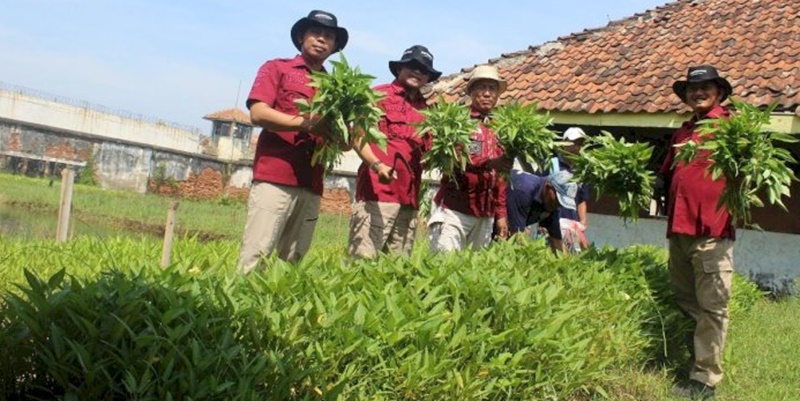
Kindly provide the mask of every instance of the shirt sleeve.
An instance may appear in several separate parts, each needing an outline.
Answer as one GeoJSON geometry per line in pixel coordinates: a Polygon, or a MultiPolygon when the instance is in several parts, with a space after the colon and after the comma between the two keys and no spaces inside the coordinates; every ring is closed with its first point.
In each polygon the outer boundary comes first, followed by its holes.
{"type": "Polygon", "coordinates": [[[669,141],[667,152],[665,159],[658,173],[668,178],[671,177],[673,160],[674,160],[674,141],[676,136],[677,135],[673,134],[669,141]]]}
{"type": "Polygon", "coordinates": [[[502,218],[506,218],[508,214],[507,209],[507,195],[506,188],[507,186],[505,180],[502,176],[499,176],[497,180],[493,189],[494,193],[495,205],[495,217],[499,219],[502,218]]]}
{"type": "Polygon", "coordinates": [[[582,203],[586,202],[589,198],[590,195],[588,186],[584,184],[581,184],[576,195],[575,201],[576,205],[582,203]]]}
{"type": "Polygon", "coordinates": [[[540,226],[544,227],[548,230],[548,234],[554,239],[561,240],[562,236],[560,222],[560,214],[557,209],[539,222],[540,226]]]}
{"type": "Polygon", "coordinates": [[[248,96],[247,103],[248,110],[254,104],[258,102],[262,102],[274,108],[277,95],[278,84],[280,80],[280,75],[278,67],[274,61],[268,61],[261,66],[258,71],[252,87],[248,96]]]}
{"type": "Polygon", "coordinates": [[[507,215],[509,231],[513,234],[515,233],[524,231],[528,224],[527,223],[528,217],[530,213],[530,204],[521,199],[524,195],[520,190],[507,188],[506,186],[507,200],[507,215]]]}

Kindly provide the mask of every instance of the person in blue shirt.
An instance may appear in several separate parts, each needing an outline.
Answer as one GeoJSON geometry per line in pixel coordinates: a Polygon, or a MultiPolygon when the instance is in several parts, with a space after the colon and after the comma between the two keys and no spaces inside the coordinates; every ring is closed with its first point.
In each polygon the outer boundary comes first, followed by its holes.
{"type": "Polygon", "coordinates": [[[509,233],[513,234],[526,231],[527,227],[533,224],[539,224],[540,228],[547,231],[551,248],[557,253],[564,250],[560,222],[559,207],[563,207],[571,210],[575,210],[575,197],[578,191],[577,184],[570,181],[573,174],[566,171],[561,171],[553,173],[548,176],[538,176],[515,169],[511,171],[507,193],[507,208],[509,233]]]}
{"type": "MultiPolygon", "coordinates": [[[[587,224],[587,201],[589,197],[589,190],[588,186],[578,183],[578,191],[575,198],[575,209],[570,209],[560,206],[560,217],[579,222],[585,231],[587,224]]],[[[562,138],[564,140],[571,143],[563,149],[570,154],[579,154],[587,136],[581,128],[577,127],[571,127],[565,131],[562,138]]],[[[557,155],[558,168],[553,171],[564,170],[573,173],[573,171],[567,160],[563,157],[557,155]]]]}

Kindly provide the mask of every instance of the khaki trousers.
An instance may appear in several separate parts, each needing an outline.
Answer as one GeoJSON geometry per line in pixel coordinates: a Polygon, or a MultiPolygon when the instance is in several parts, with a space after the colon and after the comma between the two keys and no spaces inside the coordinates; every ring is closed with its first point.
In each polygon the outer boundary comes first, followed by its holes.
{"type": "Polygon", "coordinates": [[[361,258],[374,258],[379,252],[410,255],[415,237],[416,227],[417,210],[396,203],[378,202],[368,202],[358,201],[353,204],[351,215],[348,250],[351,256],[361,258]]]}
{"type": "Polygon", "coordinates": [[[478,217],[465,214],[442,207],[434,203],[428,223],[430,242],[430,250],[435,253],[462,250],[470,247],[474,249],[484,248],[490,243],[494,222],[494,217],[478,217]]]}
{"type": "Polygon", "coordinates": [[[280,259],[295,262],[308,252],[319,213],[320,196],[305,188],[280,185],[264,182],[253,183],[249,196],[247,219],[239,258],[238,269],[241,273],[248,273],[255,269],[262,257],[268,256],[276,250],[280,259]]]}
{"type": "Polygon", "coordinates": [[[678,306],[692,317],[696,324],[693,340],[695,359],[690,375],[690,379],[714,386],[722,380],[723,372],[721,364],[729,320],[728,311],[728,304],[731,294],[731,284],[733,269],[733,241],[729,239],[690,236],[686,235],[673,235],[669,241],[669,269],[671,284],[678,306]]]}

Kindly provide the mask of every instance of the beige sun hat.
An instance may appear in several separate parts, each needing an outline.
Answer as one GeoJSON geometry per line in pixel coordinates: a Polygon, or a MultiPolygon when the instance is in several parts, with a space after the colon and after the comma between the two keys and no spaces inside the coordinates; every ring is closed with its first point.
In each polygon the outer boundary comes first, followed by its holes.
{"type": "Polygon", "coordinates": [[[467,83],[467,92],[468,92],[473,83],[481,79],[487,79],[496,81],[499,85],[499,94],[503,93],[507,87],[507,82],[501,78],[496,67],[489,65],[481,65],[474,68],[470,77],[467,83]]]}

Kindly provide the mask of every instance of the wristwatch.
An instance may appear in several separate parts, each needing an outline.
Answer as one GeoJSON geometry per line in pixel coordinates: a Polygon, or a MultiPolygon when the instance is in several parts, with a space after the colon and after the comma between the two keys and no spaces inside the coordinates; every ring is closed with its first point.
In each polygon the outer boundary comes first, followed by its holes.
{"type": "Polygon", "coordinates": [[[383,165],[382,161],[378,160],[370,164],[370,169],[375,172],[377,173],[378,172],[378,168],[382,163],[383,165]]]}

